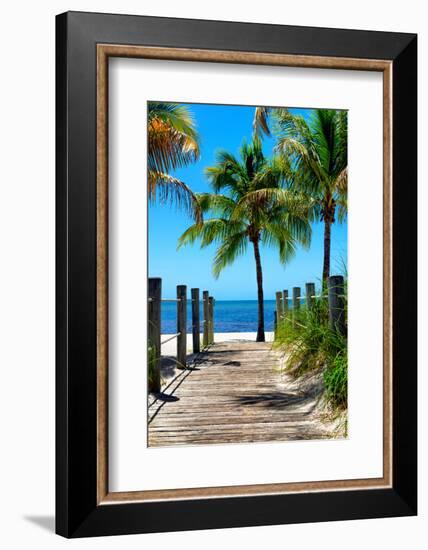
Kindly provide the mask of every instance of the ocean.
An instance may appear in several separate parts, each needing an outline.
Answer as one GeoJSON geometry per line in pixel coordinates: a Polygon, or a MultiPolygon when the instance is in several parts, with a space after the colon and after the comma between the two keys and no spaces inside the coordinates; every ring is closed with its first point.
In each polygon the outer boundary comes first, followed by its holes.
{"type": "MultiPolygon", "coordinates": [[[[214,332],[257,332],[258,305],[257,300],[216,300],[214,307],[214,332]]],[[[167,302],[163,302],[161,310],[161,330],[162,334],[173,334],[177,332],[176,319],[176,313],[177,307],[176,303],[167,302]]],[[[265,331],[273,331],[275,303],[275,300],[264,300],[265,331]]],[[[187,311],[187,331],[192,332],[191,313],[191,304],[189,300],[187,311]]],[[[203,326],[202,322],[203,318],[202,301],[201,302],[200,312],[201,328],[201,332],[203,326]]]]}

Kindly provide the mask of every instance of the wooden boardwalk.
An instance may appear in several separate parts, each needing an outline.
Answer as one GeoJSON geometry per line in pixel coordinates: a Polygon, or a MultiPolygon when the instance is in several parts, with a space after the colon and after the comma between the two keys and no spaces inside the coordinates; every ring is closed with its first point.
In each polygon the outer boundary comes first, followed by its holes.
{"type": "Polygon", "coordinates": [[[198,356],[194,368],[182,371],[156,396],[149,396],[148,446],[161,446],[279,441],[306,439],[321,439],[333,436],[322,425],[316,415],[316,406],[319,395],[311,391],[298,389],[291,377],[280,373],[278,356],[271,348],[271,344],[246,341],[230,341],[211,345],[209,351],[198,356]]]}

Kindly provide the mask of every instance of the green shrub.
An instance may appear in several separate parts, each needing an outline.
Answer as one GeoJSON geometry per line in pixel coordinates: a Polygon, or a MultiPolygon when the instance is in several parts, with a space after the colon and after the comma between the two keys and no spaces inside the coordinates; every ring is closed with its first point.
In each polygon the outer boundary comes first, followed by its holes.
{"type": "Polygon", "coordinates": [[[333,406],[339,408],[346,408],[347,404],[347,338],[329,327],[328,302],[326,294],[320,298],[316,299],[310,309],[303,305],[296,311],[289,311],[285,319],[279,322],[275,334],[275,347],[284,351],[285,363],[286,368],[292,371],[295,376],[299,376],[311,370],[321,369],[323,373],[326,397],[333,406]]]}
{"type": "Polygon", "coordinates": [[[336,407],[345,408],[347,407],[348,368],[347,353],[340,353],[333,359],[332,363],[328,363],[323,375],[326,394],[327,399],[336,407]]]}

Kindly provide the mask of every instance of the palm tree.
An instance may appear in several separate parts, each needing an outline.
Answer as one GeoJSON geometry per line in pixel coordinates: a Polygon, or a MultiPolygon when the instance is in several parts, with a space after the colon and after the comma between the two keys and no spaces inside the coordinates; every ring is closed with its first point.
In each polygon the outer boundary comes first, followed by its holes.
{"type": "Polygon", "coordinates": [[[249,242],[252,246],[255,260],[258,297],[258,318],[257,341],[265,341],[263,279],[260,245],[278,246],[280,262],[285,263],[293,256],[298,243],[309,246],[311,231],[307,215],[307,205],[303,197],[282,188],[287,167],[281,159],[275,158],[270,161],[264,157],[260,141],[256,138],[250,145],[244,143],[240,150],[240,159],[226,151],[220,151],[217,155],[216,165],[206,169],[206,173],[214,193],[197,194],[197,200],[202,212],[211,214],[210,218],[205,217],[203,222],[192,225],[180,237],[178,247],[193,243],[199,239],[202,248],[214,243],[218,244],[213,263],[213,274],[217,278],[226,266],[232,264],[237,257],[245,253],[249,242]]]}
{"type": "Polygon", "coordinates": [[[343,221],[347,212],[347,111],[324,109],[313,110],[311,119],[307,122],[302,116],[292,115],[287,108],[276,109],[263,107],[255,110],[254,129],[256,134],[263,133],[270,135],[268,120],[272,115],[275,121],[275,133],[277,137],[276,151],[286,157],[294,172],[294,177],[290,179],[294,186],[310,195],[314,200],[316,205],[314,212],[318,219],[324,223],[324,253],[322,279],[325,283],[330,273],[331,227],[335,221],[337,212],[339,221],[343,221]]]}
{"type": "Polygon", "coordinates": [[[199,140],[194,121],[189,110],[186,106],[173,103],[148,102],[148,195],[151,200],[155,200],[156,194],[160,192],[161,200],[166,201],[170,199],[175,200],[177,204],[181,204],[190,212],[197,215],[198,211],[194,194],[185,183],[169,174],[174,169],[188,165],[198,160],[200,153],[199,140]]]}

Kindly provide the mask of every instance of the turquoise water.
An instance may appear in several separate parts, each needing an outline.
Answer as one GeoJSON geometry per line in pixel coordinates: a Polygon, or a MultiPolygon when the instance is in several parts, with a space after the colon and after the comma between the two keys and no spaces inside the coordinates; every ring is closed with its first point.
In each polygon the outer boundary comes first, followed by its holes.
{"type": "MultiPolygon", "coordinates": [[[[256,300],[235,300],[237,301],[216,300],[214,308],[214,332],[257,332],[257,327],[258,306],[256,300]]],[[[162,327],[161,332],[164,334],[172,334],[177,332],[176,321],[176,311],[177,307],[176,303],[162,302],[161,321],[162,327]]],[[[265,300],[264,305],[265,331],[273,331],[275,300],[265,300]]],[[[189,300],[187,311],[187,331],[191,333],[191,305],[189,300]]],[[[201,301],[200,316],[202,331],[203,310],[201,301]]]]}

